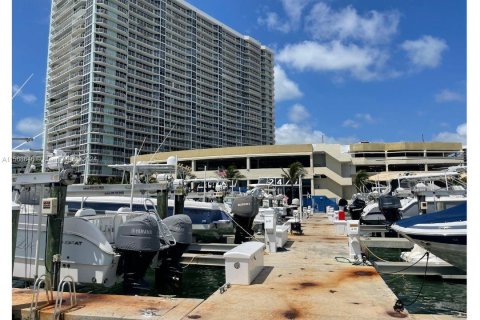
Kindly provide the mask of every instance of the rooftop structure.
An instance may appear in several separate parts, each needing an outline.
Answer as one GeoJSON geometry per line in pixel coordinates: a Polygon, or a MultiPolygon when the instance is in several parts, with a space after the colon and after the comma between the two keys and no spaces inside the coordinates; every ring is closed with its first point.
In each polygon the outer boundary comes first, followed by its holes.
{"type": "Polygon", "coordinates": [[[353,183],[356,173],[361,170],[366,170],[369,174],[385,171],[420,171],[443,170],[450,166],[463,165],[462,147],[460,143],[429,142],[399,142],[397,143],[370,143],[352,144],[348,153],[340,144],[302,144],[234,147],[164,152],[153,154],[147,154],[137,157],[137,161],[165,162],[170,156],[176,156],[179,163],[192,168],[192,173],[200,178],[217,176],[219,169],[235,166],[245,178],[240,180],[239,185],[245,187],[250,184],[268,181],[283,181],[278,187],[282,188],[285,183],[281,178],[283,173],[282,168],[286,168],[294,162],[299,161],[303,165],[307,172],[302,181],[303,195],[322,196],[329,198],[350,198],[352,194],[357,192],[353,183]]]}
{"type": "Polygon", "coordinates": [[[459,165],[464,163],[464,151],[461,143],[447,142],[397,142],[393,143],[360,143],[350,145],[350,152],[352,159],[352,164],[355,165],[357,171],[364,170],[371,173],[375,172],[390,171],[422,171],[441,170],[451,166],[459,165]]]}

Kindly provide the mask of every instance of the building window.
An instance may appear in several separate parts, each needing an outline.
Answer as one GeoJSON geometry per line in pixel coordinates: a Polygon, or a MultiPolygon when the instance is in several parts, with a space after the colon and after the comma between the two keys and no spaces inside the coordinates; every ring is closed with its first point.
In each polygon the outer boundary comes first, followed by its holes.
{"type": "Polygon", "coordinates": [[[309,168],[310,166],[310,156],[307,155],[303,156],[282,156],[260,157],[252,157],[250,160],[250,169],[277,168],[287,168],[293,163],[299,161],[304,167],[309,168]]]}

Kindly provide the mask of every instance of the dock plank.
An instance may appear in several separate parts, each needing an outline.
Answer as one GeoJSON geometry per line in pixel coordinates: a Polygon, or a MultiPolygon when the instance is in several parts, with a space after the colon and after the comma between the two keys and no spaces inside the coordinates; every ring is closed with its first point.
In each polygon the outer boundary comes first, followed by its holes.
{"type": "Polygon", "coordinates": [[[348,244],[346,236],[336,236],[334,226],[329,224],[325,216],[312,216],[303,226],[305,235],[289,235],[289,240],[293,241],[292,246],[285,251],[265,255],[265,267],[250,286],[234,285],[224,293],[216,292],[191,312],[185,319],[337,319],[377,319],[400,318],[411,319],[408,313],[398,314],[392,310],[396,297],[373,267],[357,266],[336,261],[334,257],[348,257],[348,244]]]}
{"type": "MultiPolygon", "coordinates": [[[[133,320],[146,319],[163,319],[174,320],[182,319],[203,301],[202,299],[165,298],[136,296],[97,294],[79,293],[77,295],[78,306],[66,312],[63,318],[65,320],[75,320],[79,319],[92,320],[119,319],[133,320]]],[[[31,290],[23,290],[13,289],[12,294],[13,310],[18,310],[18,308],[24,306],[21,311],[22,319],[26,319],[30,312],[31,290]],[[28,305],[24,305],[28,300],[28,305]]],[[[55,308],[49,305],[40,312],[40,319],[51,319],[55,308]]],[[[67,293],[64,297],[68,297],[67,293]]],[[[68,306],[64,304],[64,308],[68,306]]]]}

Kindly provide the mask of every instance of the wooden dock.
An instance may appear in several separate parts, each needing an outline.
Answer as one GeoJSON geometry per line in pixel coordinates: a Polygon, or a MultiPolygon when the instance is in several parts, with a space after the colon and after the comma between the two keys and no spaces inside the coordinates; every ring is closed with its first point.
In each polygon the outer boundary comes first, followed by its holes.
{"type": "MultiPolygon", "coordinates": [[[[210,320],[239,319],[322,319],[336,320],[345,319],[366,320],[403,318],[420,320],[435,319],[448,320],[457,318],[452,316],[422,315],[413,315],[395,312],[392,307],[397,299],[374,268],[366,266],[355,266],[335,257],[348,257],[348,237],[335,235],[335,227],[329,223],[325,215],[314,215],[303,224],[304,235],[290,235],[285,251],[264,255],[265,267],[250,286],[233,285],[220,293],[219,289],[206,300],[196,299],[189,299],[87,294],[78,294],[79,306],[65,313],[62,319],[69,320],[83,319],[92,320],[117,319],[206,319],[210,320]]],[[[29,290],[13,289],[13,314],[21,313],[24,320],[28,316],[31,294],[29,290]]],[[[41,312],[41,319],[52,319],[53,307],[49,307],[41,312]]]]}
{"type": "MultiPolygon", "coordinates": [[[[202,299],[160,298],[156,297],[134,296],[79,293],[77,293],[78,306],[64,312],[61,319],[68,320],[74,320],[78,319],[87,320],[91,320],[122,319],[126,320],[155,319],[176,320],[184,318],[196,307],[204,300],[202,299]]],[[[28,289],[12,289],[12,309],[13,319],[29,319],[30,313],[30,305],[32,297],[32,291],[28,289]]],[[[37,319],[41,320],[46,319],[50,320],[53,319],[54,305],[50,305],[42,309],[37,319]]],[[[46,296],[43,290],[40,294],[39,306],[46,304],[46,296]]],[[[64,301],[62,309],[68,308],[68,301],[64,301]]],[[[69,293],[64,293],[64,300],[69,297],[69,293]]]]}
{"type": "Polygon", "coordinates": [[[185,319],[312,319],[363,319],[367,320],[397,318],[413,319],[408,313],[400,314],[393,310],[396,297],[373,267],[357,266],[336,261],[335,257],[348,257],[348,242],[346,236],[336,236],[334,226],[328,223],[326,216],[315,215],[302,225],[305,235],[289,235],[290,245],[286,251],[265,255],[265,267],[250,286],[233,285],[222,294],[218,291],[193,310],[185,319]]]}

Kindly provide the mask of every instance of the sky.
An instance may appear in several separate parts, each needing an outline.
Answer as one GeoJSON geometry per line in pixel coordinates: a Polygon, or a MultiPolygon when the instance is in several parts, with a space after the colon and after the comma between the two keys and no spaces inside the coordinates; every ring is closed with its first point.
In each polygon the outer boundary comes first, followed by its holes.
{"type": "MultiPolygon", "coordinates": [[[[466,2],[457,0],[369,0],[334,1],[330,0],[188,0],[192,5],[241,33],[253,37],[275,52],[275,132],[277,144],[294,143],[336,143],[347,144],[361,141],[380,142],[413,141],[457,141],[466,144],[466,2]]],[[[12,136],[35,136],[42,131],[50,4],[50,0],[14,0],[12,8],[13,94],[17,94],[13,102],[12,136]],[[33,74],[20,92],[16,91],[33,74]]],[[[41,147],[41,137],[35,142],[24,146],[41,147]]]]}

